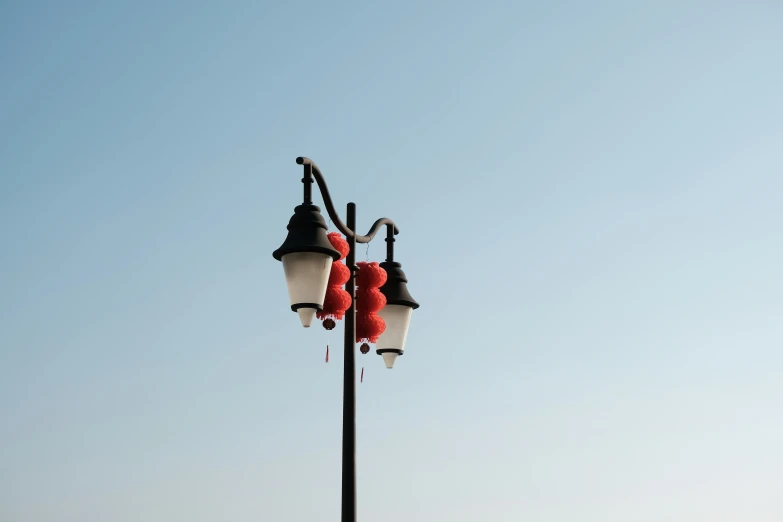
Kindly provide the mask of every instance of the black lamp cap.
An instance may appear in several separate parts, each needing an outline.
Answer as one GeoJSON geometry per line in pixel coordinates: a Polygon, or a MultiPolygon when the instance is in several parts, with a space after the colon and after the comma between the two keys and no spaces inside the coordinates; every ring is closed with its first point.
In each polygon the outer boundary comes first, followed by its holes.
{"type": "Polygon", "coordinates": [[[322,253],[330,256],[337,261],[342,255],[331,244],[326,234],[327,226],[318,206],[304,204],[296,207],[287,227],[288,234],[283,244],[273,252],[273,257],[280,261],[284,255],[291,253],[308,252],[322,253]]]}
{"type": "Polygon", "coordinates": [[[379,289],[386,298],[387,304],[402,305],[415,309],[419,307],[419,303],[414,300],[407,289],[407,278],[401,268],[401,263],[385,261],[379,264],[387,273],[387,282],[379,289]]]}

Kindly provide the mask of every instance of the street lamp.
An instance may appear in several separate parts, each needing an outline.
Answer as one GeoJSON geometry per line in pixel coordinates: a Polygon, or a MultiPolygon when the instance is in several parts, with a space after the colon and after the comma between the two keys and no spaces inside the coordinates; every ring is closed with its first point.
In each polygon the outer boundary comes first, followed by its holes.
{"type": "Polygon", "coordinates": [[[391,369],[398,355],[402,355],[413,310],[419,307],[418,303],[412,298],[407,288],[407,279],[401,268],[401,264],[394,261],[393,244],[395,240],[392,228],[388,227],[386,240],[387,244],[387,260],[379,265],[387,272],[387,281],[380,289],[386,298],[386,305],[377,313],[385,320],[386,328],[379,338],[376,344],[376,353],[382,355],[386,367],[391,369]]]}
{"type": "Polygon", "coordinates": [[[282,261],[292,309],[297,312],[304,327],[309,327],[317,311],[322,309],[328,282],[332,261],[340,258],[340,253],[333,248],[326,235],[327,226],[317,206],[307,202],[296,207],[288,226],[289,233],[282,246],[272,253],[275,259],[282,261]]]}
{"type": "Polygon", "coordinates": [[[340,254],[331,244],[326,234],[327,227],[319,208],[312,203],[312,185],[314,178],[317,183],[329,216],[336,227],[346,237],[349,247],[346,263],[352,274],[344,286],[351,298],[351,304],[345,314],[342,470],[342,522],[356,522],[355,395],[356,304],[355,277],[357,271],[355,256],[357,243],[369,243],[383,226],[387,226],[387,259],[379,265],[387,272],[387,281],[380,289],[388,302],[378,313],[386,323],[386,329],[376,342],[376,352],[383,357],[386,367],[391,369],[397,357],[403,354],[412,311],[420,306],[410,295],[407,289],[407,279],[399,263],[394,261],[394,236],[400,232],[394,222],[387,218],[377,219],[365,236],[356,233],[356,207],[354,203],[347,204],[347,224],[342,221],[334,207],[323,176],[315,163],[308,158],[298,157],[296,163],[303,166],[304,202],[296,207],[287,227],[288,233],[283,245],[272,253],[275,259],[282,261],[292,310],[297,312],[304,327],[309,327],[317,311],[322,310],[332,261],[340,259],[340,254]]]}

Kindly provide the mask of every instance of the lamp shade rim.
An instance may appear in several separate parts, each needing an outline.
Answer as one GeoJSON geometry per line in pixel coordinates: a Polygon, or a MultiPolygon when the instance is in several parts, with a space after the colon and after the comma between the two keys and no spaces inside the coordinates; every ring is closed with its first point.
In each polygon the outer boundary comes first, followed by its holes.
{"type": "Polygon", "coordinates": [[[397,305],[406,306],[415,309],[419,308],[420,304],[413,300],[409,300],[402,298],[391,298],[387,297],[386,305],[397,305]]]}
{"type": "Polygon", "coordinates": [[[299,247],[287,247],[284,245],[273,252],[273,256],[276,260],[281,261],[283,256],[293,253],[303,253],[308,252],[325,254],[333,258],[334,261],[338,260],[341,256],[340,252],[335,249],[318,245],[299,247]]]}
{"type": "Polygon", "coordinates": [[[384,348],[382,349],[377,349],[376,352],[377,354],[381,355],[384,353],[398,353],[396,354],[401,355],[405,354],[403,349],[391,348],[384,348]]]}
{"type": "Polygon", "coordinates": [[[314,309],[318,311],[322,311],[323,310],[323,306],[316,303],[298,303],[291,305],[291,307],[292,311],[296,311],[302,308],[310,308],[314,309]]]}

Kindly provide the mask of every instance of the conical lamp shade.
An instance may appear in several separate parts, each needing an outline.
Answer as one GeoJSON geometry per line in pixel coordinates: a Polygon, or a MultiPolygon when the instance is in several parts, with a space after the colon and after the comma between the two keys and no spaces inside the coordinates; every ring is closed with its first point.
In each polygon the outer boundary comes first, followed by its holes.
{"type": "Polygon", "coordinates": [[[397,358],[398,354],[394,352],[386,352],[381,354],[383,358],[385,365],[387,369],[392,369],[397,358]]]}

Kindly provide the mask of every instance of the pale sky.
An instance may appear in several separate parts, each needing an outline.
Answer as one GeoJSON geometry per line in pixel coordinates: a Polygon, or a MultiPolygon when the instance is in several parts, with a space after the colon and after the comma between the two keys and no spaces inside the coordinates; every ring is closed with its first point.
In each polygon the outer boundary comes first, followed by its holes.
{"type": "MultiPolygon", "coordinates": [[[[783,518],[783,145],[783,9],[778,2],[617,2],[3,2],[0,13],[0,521],[17,522],[208,522],[340,520],[341,330],[303,329],[289,307],[282,268],[270,255],[285,238],[285,225],[301,197],[299,154],[318,162],[343,213],[347,201],[356,201],[362,233],[380,216],[391,217],[401,226],[396,251],[417,301],[405,353],[389,372],[375,353],[356,355],[365,380],[358,387],[358,504],[360,521],[659,522],[780,522],[783,518]]],[[[377,240],[357,258],[381,261],[386,247],[377,240]]]]}

